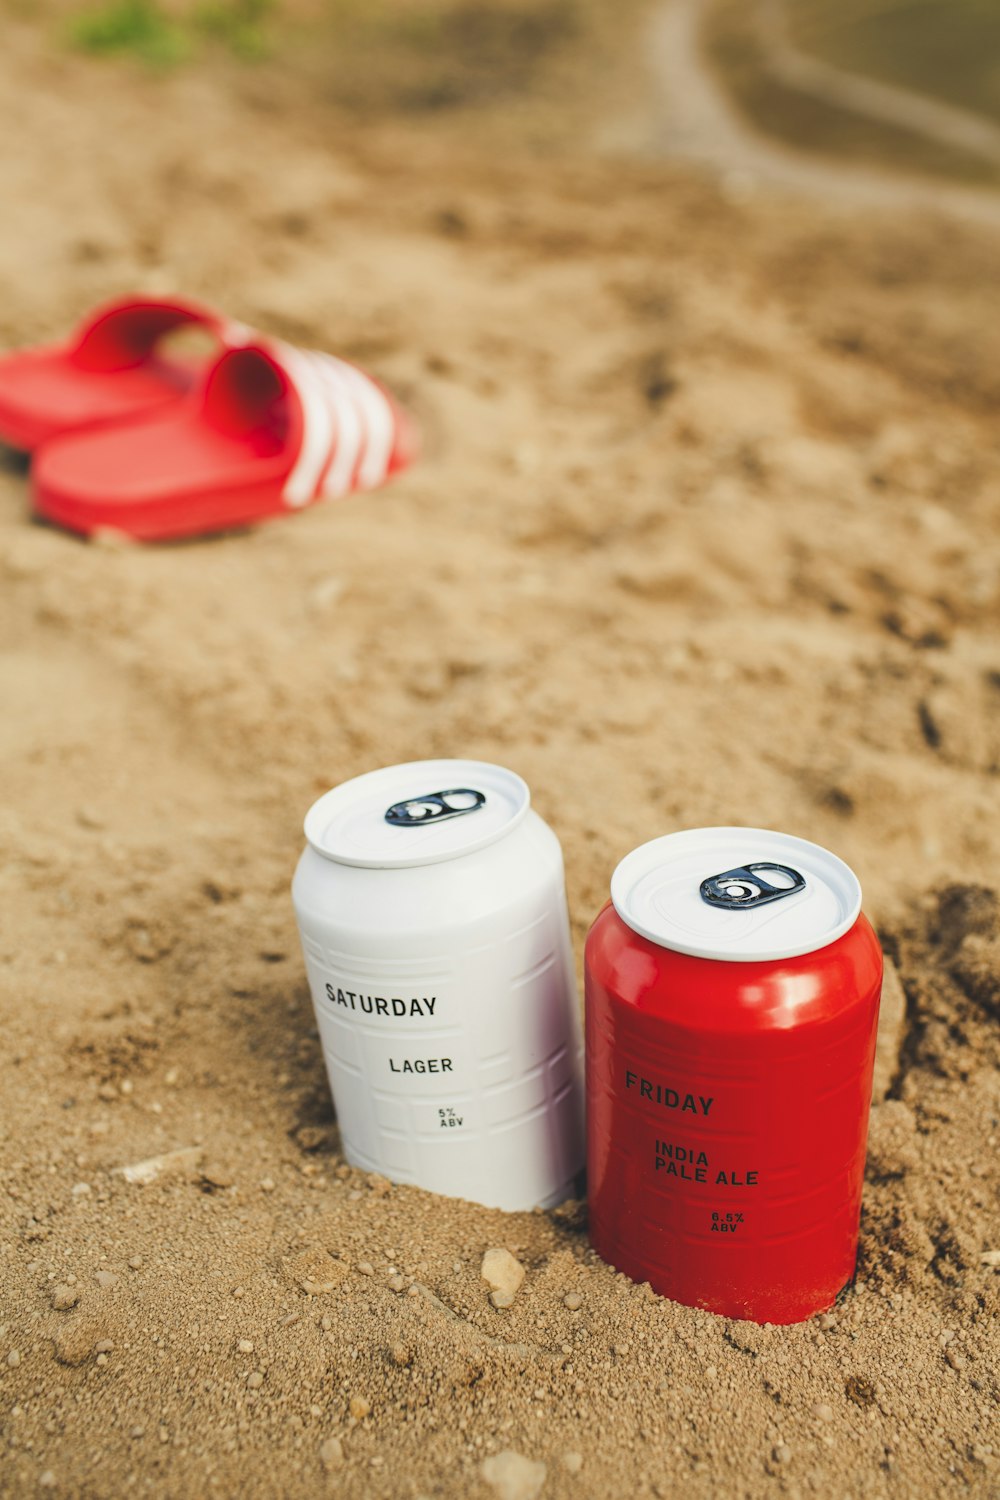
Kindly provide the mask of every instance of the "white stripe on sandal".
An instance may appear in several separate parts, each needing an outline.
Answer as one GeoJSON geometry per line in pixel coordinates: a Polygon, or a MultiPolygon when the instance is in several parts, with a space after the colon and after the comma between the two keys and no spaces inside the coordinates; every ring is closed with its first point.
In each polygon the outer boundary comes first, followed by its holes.
{"type": "Polygon", "coordinates": [[[301,402],[303,422],[301,450],[283,488],[283,500],[289,507],[300,508],[319,498],[340,498],[355,489],[371,489],[385,480],[396,437],[396,418],[391,403],[377,384],[356,367],[331,355],[274,343],[272,352],[287,374],[301,402]]]}

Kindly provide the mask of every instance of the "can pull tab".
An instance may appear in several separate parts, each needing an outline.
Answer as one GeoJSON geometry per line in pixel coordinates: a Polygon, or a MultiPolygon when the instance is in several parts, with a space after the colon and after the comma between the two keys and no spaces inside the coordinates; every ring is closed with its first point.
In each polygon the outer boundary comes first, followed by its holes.
{"type": "Polygon", "coordinates": [[[770,862],[753,862],[743,866],[734,868],[703,880],[699,888],[702,899],[711,906],[729,909],[745,909],[770,903],[798,893],[805,888],[806,882],[801,873],[788,866],[770,862]],[[783,877],[780,883],[769,882],[761,874],[764,870],[783,877]]]}
{"type": "Polygon", "coordinates": [[[401,801],[389,807],[384,815],[386,822],[397,827],[414,827],[441,822],[477,811],[486,804],[486,795],[470,788],[454,788],[401,801]]]}

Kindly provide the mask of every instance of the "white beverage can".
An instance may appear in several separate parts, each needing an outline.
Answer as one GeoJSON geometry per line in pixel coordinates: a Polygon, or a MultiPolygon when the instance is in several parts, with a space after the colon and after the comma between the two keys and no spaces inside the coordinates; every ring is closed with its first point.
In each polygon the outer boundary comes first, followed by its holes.
{"type": "Polygon", "coordinates": [[[551,828],[531,809],[529,788],[518,775],[492,764],[462,760],[431,760],[380,769],[348,781],[317,800],[305,818],[307,844],[294,877],[293,898],[344,1154],[352,1164],[422,1188],[509,1211],[549,1206],[569,1197],[583,1161],[582,1038],[567,911],[561,848],[551,828]]]}

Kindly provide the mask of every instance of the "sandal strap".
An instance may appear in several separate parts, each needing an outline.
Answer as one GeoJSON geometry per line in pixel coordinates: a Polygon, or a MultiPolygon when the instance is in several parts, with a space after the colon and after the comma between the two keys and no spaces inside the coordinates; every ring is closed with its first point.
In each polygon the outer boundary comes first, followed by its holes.
{"type": "Polygon", "coordinates": [[[300,400],[302,411],[302,435],[299,453],[283,488],[283,500],[290,508],[301,508],[320,498],[339,498],[352,491],[374,488],[386,479],[399,426],[393,403],[377,382],[349,362],[319,351],[297,349],[284,343],[270,342],[267,348],[286,374],[300,400]]]}
{"type": "Polygon", "coordinates": [[[213,333],[225,347],[240,342],[245,334],[242,326],[200,303],[180,298],[126,297],[107,303],[92,311],[76,331],[70,343],[70,359],[81,368],[110,372],[135,367],[151,357],[158,342],[164,335],[184,326],[201,326],[213,333]]]}

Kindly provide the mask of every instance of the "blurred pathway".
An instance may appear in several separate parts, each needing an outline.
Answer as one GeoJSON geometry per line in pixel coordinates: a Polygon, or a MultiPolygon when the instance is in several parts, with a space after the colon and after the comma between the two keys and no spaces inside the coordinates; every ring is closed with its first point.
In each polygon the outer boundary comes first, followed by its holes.
{"type": "Polygon", "coordinates": [[[938,144],[980,157],[994,165],[1000,163],[1000,127],[974,112],[938,101],[915,91],[844,70],[800,50],[792,40],[787,23],[787,0],[750,0],[757,20],[757,33],[767,53],[770,73],[785,85],[835,107],[914,134],[938,144]]]}
{"type": "Polygon", "coordinates": [[[1000,195],[981,190],[894,174],[882,168],[841,165],[829,158],[801,153],[755,131],[736,110],[704,56],[700,35],[708,0],[666,0],[655,11],[649,25],[647,56],[658,85],[655,118],[643,144],[650,152],[699,162],[729,179],[734,190],[750,191],[760,182],[843,202],[851,208],[864,203],[873,207],[923,207],[961,215],[992,224],[1000,224],[1000,195]]]}

